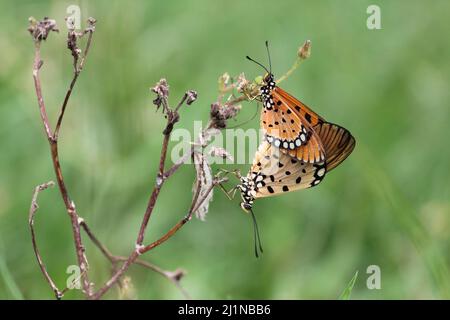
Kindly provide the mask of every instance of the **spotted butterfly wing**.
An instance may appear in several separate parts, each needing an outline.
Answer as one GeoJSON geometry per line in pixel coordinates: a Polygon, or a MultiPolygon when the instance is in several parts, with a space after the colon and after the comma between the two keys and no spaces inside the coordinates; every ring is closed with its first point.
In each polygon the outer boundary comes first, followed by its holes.
{"type": "Polygon", "coordinates": [[[256,154],[250,171],[246,177],[242,177],[240,187],[242,200],[251,207],[254,199],[276,195],[282,193],[294,191],[309,188],[318,185],[322,180],[326,173],[326,166],[325,162],[318,163],[314,164],[310,163],[305,163],[286,154],[281,152],[275,147],[265,140],[260,146],[256,154]]]}
{"type": "Polygon", "coordinates": [[[261,96],[264,106],[261,115],[261,126],[265,133],[267,141],[276,147],[280,148],[292,156],[304,162],[311,163],[316,163],[324,161],[326,155],[321,140],[313,130],[313,126],[324,120],[301,102],[290,95],[285,91],[275,85],[270,74],[261,88],[261,96]]]}

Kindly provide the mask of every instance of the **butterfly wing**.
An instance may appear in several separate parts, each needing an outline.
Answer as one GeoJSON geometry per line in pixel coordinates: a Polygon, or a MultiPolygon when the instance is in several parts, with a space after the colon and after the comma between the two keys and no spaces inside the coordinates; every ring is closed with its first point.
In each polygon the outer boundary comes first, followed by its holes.
{"type": "Polygon", "coordinates": [[[356,143],[354,138],[348,130],[333,123],[324,122],[320,123],[314,127],[315,132],[317,133],[321,140],[325,149],[327,157],[327,171],[330,171],[336,167],[346,159],[354,149],[356,143]]]}
{"type": "MultiPolygon", "coordinates": [[[[288,149],[294,149],[307,142],[309,134],[311,131],[310,126],[306,127],[301,119],[297,114],[293,113],[287,104],[283,103],[276,104],[274,99],[275,106],[269,108],[264,107],[261,114],[261,126],[267,135],[274,138],[273,144],[277,147],[288,149]]],[[[277,100],[277,102],[281,102],[281,100],[277,100]]]]}
{"type": "Polygon", "coordinates": [[[251,170],[248,177],[254,181],[255,189],[254,198],[266,197],[288,192],[309,188],[318,185],[322,180],[326,173],[326,166],[324,162],[315,164],[309,163],[304,163],[283,153],[266,141],[264,141],[260,146],[255,156],[251,170]]]}
{"type": "Polygon", "coordinates": [[[296,149],[292,150],[286,149],[281,149],[282,152],[286,153],[292,157],[300,160],[307,163],[318,163],[324,161],[326,154],[326,148],[324,148],[323,143],[320,138],[315,137],[310,139],[306,145],[302,145],[296,149]]]}
{"type": "Polygon", "coordinates": [[[267,140],[275,146],[280,148],[292,156],[304,162],[311,163],[322,162],[325,158],[325,151],[319,138],[311,127],[324,120],[302,103],[277,86],[272,91],[267,102],[268,106],[263,109],[261,116],[261,126],[267,136],[267,140]]]}
{"type": "Polygon", "coordinates": [[[295,113],[298,114],[304,118],[308,124],[312,127],[316,125],[320,122],[325,122],[325,119],[313,111],[307,106],[303,103],[279,87],[275,87],[273,91],[274,100],[281,100],[288,104],[295,113]]]}

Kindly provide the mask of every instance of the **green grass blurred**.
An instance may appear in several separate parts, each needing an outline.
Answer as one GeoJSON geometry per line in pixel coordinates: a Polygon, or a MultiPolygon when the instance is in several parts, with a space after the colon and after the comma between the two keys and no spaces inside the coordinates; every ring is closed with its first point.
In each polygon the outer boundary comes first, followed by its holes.
{"type": "MultiPolygon", "coordinates": [[[[326,118],[347,127],[357,139],[357,147],[349,159],[317,188],[261,200],[255,204],[265,249],[263,257],[257,260],[252,253],[251,219],[240,211],[237,198],[233,203],[216,191],[206,222],[194,220],[169,241],[144,257],[169,271],[181,266],[189,272],[182,284],[193,298],[215,299],[252,298],[273,299],[338,298],[357,269],[360,273],[352,291],[351,299],[450,298],[450,213],[449,160],[450,72],[448,32],[450,2],[378,1],[382,16],[382,30],[366,29],[366,8],[372,1],[264,1],[180,1],[174,2],[152,1],[100,1],[1,1],[0,6],[0,49],[0,299],[43,299],[53,297],[39,270],[31,246],[27,217],[33,186],[54,179],[47,145],[39,117],[31,74],[33,44],[26,30],[28,17],[49,16],[58,20],[62,33],[52,34],[43,47],[43,91],[53,124],[71,76],[71,57],[66,48],[63,21],[68,4],[80,5],[83,19],[93,16],[98,20],[92,50],[69,105],[61,135],[60,157],[68,187],[79,211],[99,237],[115,253],[125,255],[131,252],[156,172],[164,122],[154,110],[148,88],[163,76],[170,82],[172,103],[188,89],[199,91],[199,100],[183,112],[179,126],[192,130],[193,120],[207,120],[209,107],[217,95],[217,77],[226,71],[234,75],[244,71],[251,79],[261,71],[243,57],[248,54],[260,60],[265,59],[264,40],[270,40],[274,73],[280,75],[290,67],[298,47],[306,38],[312,40],[312,56],[282,86],[326,118]],[[375,264],[381,266],[381,290],[366,289],[367,267],[375,264]]],[[[36,224],[39,246],[49,270],[60,287],[65,287],[66,267],[76,262],[69,220],[56,189],[41,193],[36,224]]],[[[185,166],[164,187],[147,233],[146,241],[158,238],[184,214],[189,204],[194,173],[192,166],[185,166]]],[[[183,298],[171,283],[154,273],[134,265],[129,273],[139,299],[183,298]]],[[[110,266],[93,246],[86,241],[92,280],[98,285],[108,278],[110,266]]],[[[245,104],[239,121],[247,120],[254,113],[255,104],[245,104]]],[[[70,291],[66,298],[82,298],[80,292],[70,291]]],[[[258,127],[257,118],[243,128],[258,127]]],[[[117,298],[116,289],[106,297],[117,298]]],[[[245,172],[249,166],[237,166],[245,172]]]]}

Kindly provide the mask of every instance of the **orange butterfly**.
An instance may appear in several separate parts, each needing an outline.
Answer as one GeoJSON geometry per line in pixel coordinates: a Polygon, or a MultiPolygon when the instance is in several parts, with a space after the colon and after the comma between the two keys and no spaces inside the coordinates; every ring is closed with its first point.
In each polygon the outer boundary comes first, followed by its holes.
{"type": "Polygon", "coordinates": [[[271,69],[271,63],[267,40],[266,45],[269,61],[269,70],[263,65],[247,56],[247,59],[251,60],[265,69],[267,73],[263,80],[263,84],[260,88],[260,98],[263,104],[263,108],[260,122],[266,136],[267,141],[284,152],[306,163],[317,163],[326,160],[326,151],[320,138],[313,127],[326,121],[303,103],[276,85],[271,69]]]}
{"type": "Polygon", "coordinates": [[[267,141],[263,142],[256,153],[250,170],[246,177],[241,177],[241,184],[237,186],[240,189],[242,201],[241,206],[245,211],[251,210],[253,203],[255,199],[308,188],[313,187],[319,184],[325,176],[325,174],[335,168],[347,158],[353,150],[355,146],[355,140],[349,131],[337,125],[327,122],[323,122],[314,127],[314,128],[325,149],[327,156],[326,160],[315,164],[303,162],[291,157],[287,154],[278,152],[279,148],[275,147],[267,141]]]}
{"type": "Polygon", "coordinates": [[[245,212],[250,212],[253,219],[255,244],[255,254],[258,258],[258,249],[257,242],[259,245],[259,249],[262,253],[262,248],[257,225],[256,218],[252,210],[254,200],[259,198],[278,195],[279,194],[305,189],[316,186],[323,180],[326,174],[335,168],[347,158],[353,150],[355,146],[355,140],[349,131],[335,124],[324,122],[320,122],[314,128],[324,147],[327,156],[326,160],[318,163],[306,163],[299,160],[279,151],[280,150],[265,140],[260,146],[254,157],[253,163],[247,175],[240,178],[240,183],[237,187],[241,193],[241,207],[245,212]]]}

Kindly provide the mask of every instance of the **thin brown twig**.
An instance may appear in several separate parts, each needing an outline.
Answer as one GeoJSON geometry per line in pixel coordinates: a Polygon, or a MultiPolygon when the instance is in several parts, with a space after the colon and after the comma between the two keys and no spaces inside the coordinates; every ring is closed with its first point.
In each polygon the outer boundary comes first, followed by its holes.
{"type": "Polygon", "coordinates": [[[182,219],[175,225],[164,235],[160,238],[148,245],[140,248],[137,250],[140,255],[151,250],[160,245],[166,241],[170,238],[184,225],[191,220],[193,212],[195,212],[206,200],[214,187],[225,181],[221,179],[214,181],[202,197],[197,202],[197,199],[199,192],[194,196],[193,204],[196,203],[196,205],[192,205],[186,216],[182,219]]]}
{"type": "Polygon", "coordinates": [[[41,41],[35,41],[35,54],[33,68],[33,76],[35,87],[36,93],[38,98],[38,102],[40,113],[41,119],[43,123],[46,134],[48,139],[51,140],[52,136],[52,131],[50,127],[48,118],[42,92],[40,80],[39,75],[39,71],[43,64],[40,54],[40,47],[41,41]]]}
{"type": "MultiPolygon", "coordinates": [[[[40,69],[43,64],[40,54],[40,46],[43,38],[37,35],[36,30],[43,30],[47,36],[50,31],[54,30],[55,25],[44,24],[50,20],[46,19],[36,25],[30,25],[29,31],[34,38],[35,46],[35,54],[33,68],[33,76],[41,117],[50,147],[52,161],[56,178],[60,192],[62,198],[71,221],[72,228],[77,258],[79,269],[80,267],[81,280],[84,294],[89,297],[91,293],[91,285],[89,281],[87,272],[88,264],[85,254],[80,232],[79,221],[79,217],[76,210],[74,202],[70,199],[68,191],[64,181],[60,164],[58,152],[58,132],[61,126],[62,118],[73,88],[80,72],[76,72],[70,86],[65,98],[54,134],[52,132],[47,115],[46,107],[43,98],[39,73],[40,69]]],[[[89,49],[93,28],[91,31],[88,41],[87,49],[89,49]]],[[[84,63],[87,52],[85,52],[82,63],[84,63]]]]}
{"type": "Polygon", "coordinates": [[[93,34],[94,29],[90,28],[87,32],[89,33],[88,38],[85,49],[83,52],[83,55],[79,64],[77,68],[77,58],[74,57],[74,75],[64,99],[54,132],[53,137],[54,141],[58,139],[60,129],[65,112],[68,102],[79,75],[83,69],[86,58],[89,52],[92,40],[93,34]]]}
{"type": "Polygon", "coordinates": [[[228,101],[224,103],[225,106],[229,106],[238,104],[239,103],[244,101],[248,101],[249,99],[249,97],[245,95],[242,95],[238,97],[228,101]]]}
{"type": "Polygon", "coordinates": [[[100,299],[120,278],[127,270],[136,260],[140,255],[149,251],[160,245],[166,241],[170,238],[180,229],[192,218],[192,214],[207,198],[212,189],[222,181],[216,180],[213,184],[203,197],[199,200],[197,205],[192,207],[189,211],[187,215],[171,228],[168,232],[158,239],[150,244],[144,247],[136,248],[112,277],[107,281],[103,287],[99,289],[96,293],[92,295],[92,299],[100,299]]]}
{"type": "MultiPolygon", "coordinates": [[[[189,294],[181,284],[180,281],[183,276],[184,278],[184,276],[186,272],[182,269],[178,269],[172,272],[163,270],[155,265],[139,259],[137,259],[134,263],[142,266],[152,270],[160,274],[165,277],[170,281],[177,287],[185,298],[186,299],[190,300],[192,298],[189,294]]],[[[128,258],[126,257],[118,257],[118,258],[126,260],[128,258]]]]}
{"type": "Polygon", "coordinates": [[[176,107],[174,111],[174,112],[178,112],[181,107],[187,99],[188,97],[188,92],[186,92],[176,107]]]}
{"type": "Polygon", "coordinates": [[[49,182],[36,186],[32,197],[31,204],[29,212],[29,225],[30,229],[33,248],[36,257],[40,268],[46,280],[49,284],[53,291],[57,299],[61,299],[63,293],[58,288],[48,272],[43,261],[38,248],[34,228],[34,218],[38,208],[39,208],[37,201],[38,196],[40,192],[50,187],[54,186],[54,181],[49,181],[49,182]]]}
{"type": "Polygon", "coordinates": [[[164,135],[164,137],[160,159],[159,169],[155,185],[150,197],[140,228],[137,239],[136,244],[138,246],[142,245],[144,238],[146,228],[160,192],[165,180],[163,176],[164,165],[166,157],[168,145],[170,138],[170,134],[164,135]]]}
{"type": "Polygon", "coordinates": [[[114,264],[116,261],[115,256],[109,251],[107,247],[102,244],[94,234],[83,219],[80,220],[80,225],[94,244],[110,262],[114,264]]]}
{"type": "MultiPolygon", "coordinates": [[[[36,236],[34,228],[34,219],[37,212],[38,206],[37,200],[39,193],[45,190],[50,187],[52,187],[56,184],[52,181],[36,186],[32,197],[31,204],[29,212],[29,224],[32,242],[33,249],[40,268],[42,273],[52,289],[55,295],[55,299],[61,299],[64,295],[70,288],[66,286],[63,290],[59,290],[55,283],[49,274],[46,268],[37,245],[36,236]]],[[[78,282],[79,282],[80,278],[75,278],[72,282],[73,285],[78,282]]]]}
{"type": "MultiPolygon", "coordinates": [[[[167,271],[160,268],[153,264],[143,260],[137,259],[133,263],[142,266],[151,270],[161,275],[173,283],[180,291],[184,298],[189,300],[192,299],[190,295],[186,290],[180,283],[181,278],[183,278],[186,273],[183,269],[177,269],[174,271],[167,271]]],[[[126,261],[129,257],[120,256],[116,256],[118,261],[126,261]]]]}
{"type": "Polygon", "coordinates": [[[167,113],[167,121],[166,126],[163,132],[164,137],[163,140],[160,158],[159,163],[159,167],[158,174],[156,178],[156,182],[154,188],[152,192],[145,212],[143,218],[138,235],[136,242],[136,246],[139,247],[143,244],[146,229],[158,197],[162,187],[166,179],[164,173],[165,164],[170,137],[173,129],[174,124],[179,121],[179,116],[178,112],[180,108],[184,103],[188,97],[188,93],[185,93],[175,109],[176,110],[171,110],[168,105],[167,98],[165,97],[162,98],[162,102],[167,113]]]}
{"type": "MultiPolygon", "coordinates": [[[[137,259],[133,263],[143,266],[156,272],[169,280],[174,283],[186,299],[190,299],[190,296],[186,290],[181,286],[180,281],[184,274],[183,270],[178,269],[173,272],[164,270],[161,268],[149,262],[137,259]]],[[[94,244],[111,263],[113,266],[114,273],[117,269],[117,263],[127,261],[128,257],[113,255],[106,246],[102,244],[94,234],[85,221],[81,219],[80,224],[83,229],[94,244]]]]}

